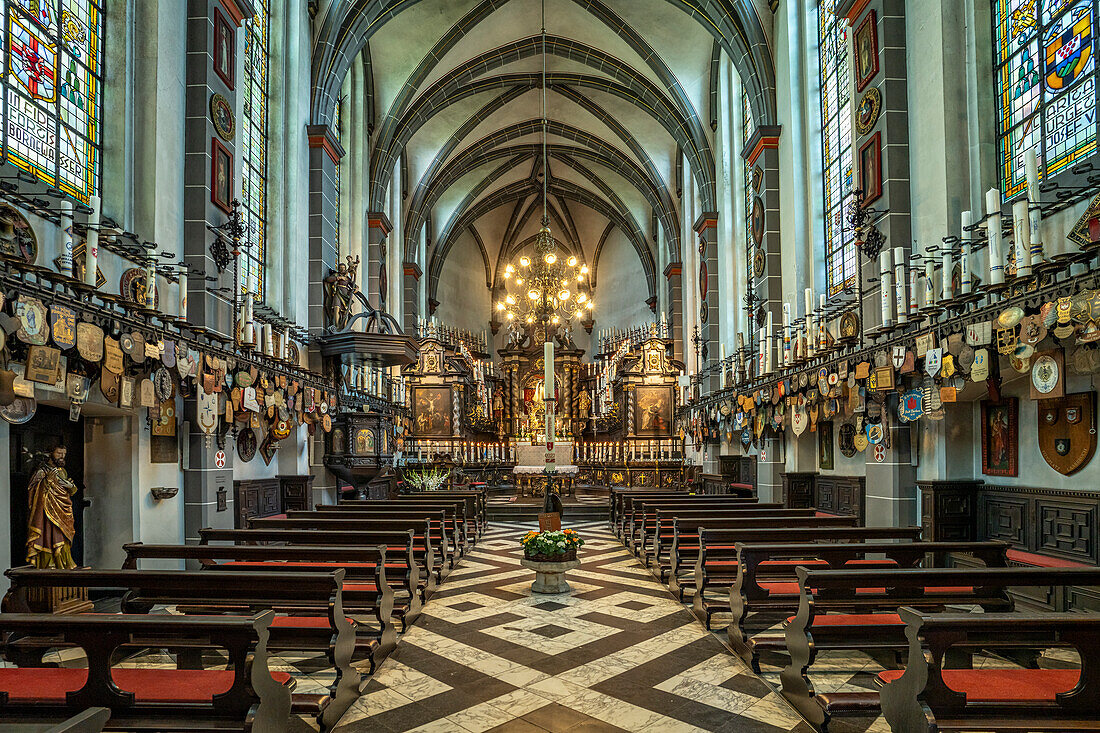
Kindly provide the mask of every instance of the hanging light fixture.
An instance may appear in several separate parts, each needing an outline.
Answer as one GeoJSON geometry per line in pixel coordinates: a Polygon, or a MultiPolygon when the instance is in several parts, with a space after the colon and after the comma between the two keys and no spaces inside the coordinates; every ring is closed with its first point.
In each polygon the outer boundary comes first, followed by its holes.
{"type": "MultiPolygon", "coordinates": [[[[541,38],[542,52],[541,125],[542,131],[542,201],[543,205],[542,226],[536,237],[534,257],[526,255],[520,256],[515,265],[508,263],[503,274],[506,290],[505,298],[496,304],[496,309],[510,322],[518,321],[530,325],[537,323],[547,327],[570,321],[579,314],[593,311],[595,303],[584,291],[589,268],[573,254],[563,260],[558,257],[557,244],[549,228],[548,205],[548,183],[549,173],[547,149],[548,118],[547,113],[547,68],[545,14],[545,0],[543,0],[541,38]]],[[[549,327],[545,336],[549,340],[549,327]]]]}

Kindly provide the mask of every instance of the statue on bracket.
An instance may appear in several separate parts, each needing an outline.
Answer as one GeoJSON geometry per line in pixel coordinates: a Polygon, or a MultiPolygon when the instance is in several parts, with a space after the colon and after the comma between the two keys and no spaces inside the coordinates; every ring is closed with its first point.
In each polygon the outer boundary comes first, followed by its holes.
{"type": "Polygon", "coordinates": [[[347,326],[350,318],[352,302],[359,289],[356,282],[357,272],[360,262],[360,258],[347,255],[347,262],[342,262],[324,279],[325,296],[324,311],[328,327],[335,331],[343,331],[347,326]]]}

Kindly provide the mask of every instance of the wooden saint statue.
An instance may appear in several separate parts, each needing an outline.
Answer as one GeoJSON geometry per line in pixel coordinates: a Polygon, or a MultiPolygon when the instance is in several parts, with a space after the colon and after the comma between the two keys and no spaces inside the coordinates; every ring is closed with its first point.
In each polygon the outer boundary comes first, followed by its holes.
{"type": "Polygon", "coordinates": [[[38,458],[39,464],[28,483],[29,513],[26,561],[37,568],[73,569],[77,566],[70,553],[75,533],[73,509],[73,497],[78,490],[75,482],[70,479],[65,469],[66,448],[61,444],[47,454],[38,458]]]}

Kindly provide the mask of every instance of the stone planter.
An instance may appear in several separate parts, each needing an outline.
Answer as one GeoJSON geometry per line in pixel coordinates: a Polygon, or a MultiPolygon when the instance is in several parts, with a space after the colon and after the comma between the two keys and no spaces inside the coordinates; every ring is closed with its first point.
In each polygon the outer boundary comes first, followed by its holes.
{"type": "Polygon", "coordinates": [[[536,562],[545,562],[552,563],[572,561],[577,559],[576,550],[571,550],[563,554],[553,555],[534,554],[536,555],[525,555],[523,559],[536,562]]]}
{"type": "Polygon", "coordinates": [[[541,561],[524,558],[520,561],[522,566],[535,571],[536,578],[532,585],[533,593],[552,594],[561,594],[570,592],[571,588],[567,583],[564,576],[566,572],[579,566],[580,562],[576,559],[574,554],[574,559],[568,560],[561,557],[552,561],[541,561]]]}

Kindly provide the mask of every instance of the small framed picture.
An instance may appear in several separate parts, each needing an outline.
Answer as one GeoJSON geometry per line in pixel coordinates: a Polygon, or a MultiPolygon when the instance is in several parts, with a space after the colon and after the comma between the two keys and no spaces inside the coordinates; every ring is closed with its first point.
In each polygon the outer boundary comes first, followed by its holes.
{"type": "Polygon", "coordinates": [[[998,402],[987,400],[981,401],[981,439],[982,473],[986,475],[999,476],[1018,476],[1018,399],[1014,397],[1004,397],[998,402]]]}
{"type": "Polygon", "coordinates": [[[213,69],[231,91],[235,89],[235,51],[236,43],[234,27],[223,14],[219,7],[214,8],[214,38],[213,69]]]}
{"type": "Polygon", "coordinates": [[[863,205],[868,205],[882,196],[881,142],[881,132],[877,132],[860,148],[858,160],[860,176],[860,184],[864,193],[863,205]]]}
{"type": "Polygon", "coordinates": [[[231,213],[231,209],[233,185],[233,156],[225,146],[215,137],[212,141],[211,158],[211,202],[227,214],[231,213]]]}
{"type": "Polygon", "coordinates": [[[856,69],[857,92],[861,92],[877,74],[879,69],[877,31],[877,18],[875,10],[871,10],[857,28],[854,43],[854,49],[856,60],[856,69]]]}

